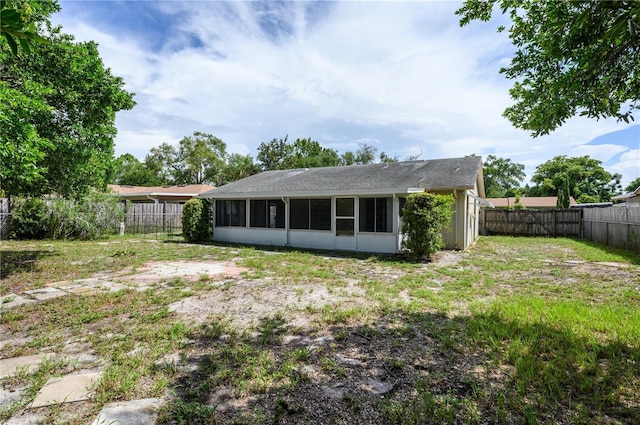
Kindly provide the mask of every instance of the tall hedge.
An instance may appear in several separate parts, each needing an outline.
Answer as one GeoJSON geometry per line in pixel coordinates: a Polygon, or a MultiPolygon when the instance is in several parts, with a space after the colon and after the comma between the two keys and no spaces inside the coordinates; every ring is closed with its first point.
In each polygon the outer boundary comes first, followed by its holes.
{"type": "Polygon", "coordinates": [[[56,199],[47,201],[37,198],[19,199],[12,213],[12,237],[16,239],[81,239],[85,240],[96,239],[110,233],[115,233],[118,225],[124,218],[124,211],[117,197],[110,194],[98,192],[90,192],[80,199],[56,199]]]}
{"type": "Polygon", "coordinates": [[[454,202],[453,195],[438,195],[424,192],[409,195],[403,208],[403,225],[402,230],[406,237],[403,244],[412,258],[419,261],[426,259],[430,259],[432,255],[444,247],[444,240],[441,232],[443,228],[449,227],[453,213],[452,207],[454,202]]]}
{"type": "Polygon", "coordinates": [[[186,202],[183,209],[182,224],[183,235],[188,242],[203,242],[211,240],[211,216],[209,204],[206,200],[194,198],[186,202]]]}

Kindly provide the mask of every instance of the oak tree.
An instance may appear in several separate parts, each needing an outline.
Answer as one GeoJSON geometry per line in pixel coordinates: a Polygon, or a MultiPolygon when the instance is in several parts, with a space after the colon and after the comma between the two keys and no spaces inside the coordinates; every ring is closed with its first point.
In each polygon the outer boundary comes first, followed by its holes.
{"type": "MultiPolygon", "coordinates": [[[[516,50],[510,64],[499,71],[515,82],[509,93],[515,102],[503,114],[518,128],[529,130],[534,137],[547,134],[560,126],[572,116],[579,115],[597,119],[611,117],[628,122],[633,119],[633,112],[640,107],[640,75],[637,71],[640,63],[640,1],[549,1],[527,0],[466,0],[456,14],[460,16],[460,25],[464,26],[475,20],[490,21],[496,7],[510,17],[511,25],[507,30],[516,50]]],[[[501,26],[498,32],[506,30],[501,26]]]]}
{"type": "Polygon", "coordinates": [[[275,138],[268,142],[259,144],[257,158],[263,170],[281,170],[299,168],[310,168],[340,165],[340,158],[337,152],[332,149],[323,147],[320,143],[309,138],[298,138],[292,143],[288,143],[288,135],[280,139],[275,138]]]}
{"type": "Polygon", "coordinates": [[[609,202],[611,197],[620,192],[620,175],[610,173],[603,168],[601,161],[585,156],[572,158],[565,156],[557,156],[552,159],[538,166],[531,180],[535,184],[529,191],[529,196],[558,196],[560,207],[565,208],[569,206],[569,197],[572,196],[578,203],[609,202]]]}
{"type": "Polygon", "coordinates": [[[629,185],[625,188],[625,192],[628,193],[635,191],[636,189],[640,187],[640,177],[638,177],[629,183],[629,185]]]}
{"type": "Polygon", "coordinates": [[[145,163],[139,160],[131,154],[127,153],[120,156],[115,160],[114,169],[113,183],[122,185],[145,186],[155,186],[163,184],[158,175],[148,168],[145,163]]]}
{"type": "Polygon", "coordinates": [[[224,180],[224,170],[227,158],[226,145],[222,140],[210,134],[196,131],[192,136],[187,136],[180,140],[178,146],[174,146],[168,143],[164,143],[157,147],[152,148],[145,159],[145,166],[156,175],[163,184],[206,184],[221,185],[224,180]]]}
{"type": "Polygon", "coordinates": [[[524,170],[525,166],[523,164],[515,163],[510,159],[499,158],[494,155],[489,155],[483,164],[484,185],[486,197],[493,198],[515,196],[518,188],[526,176],[524,170]]]}
{"type": "Polygon", "coordinates": [[[114,153],[115,119],[116,112],[134,107],[133,95],[124,89],[124,81],[103,65],[95,42],[76,42],[73,36],[62,33],[61,28],[53,28],[48,21],[49,15],[57,10],[57,2],[43,0],[42,2],[32,2],[34,13],[30,16],[43,29],[42,36],[47,41],[31,45],[29,54],[13,54],[6,38],[0,40],[0,94],[3,130],[0,134],[0,157],[15,159],[3,161],[0,166],[1,186],[6,195],[36,195],[54,193],[66,197],[80,197],[92,187],[104,188],[110,177],[114,153]]]}

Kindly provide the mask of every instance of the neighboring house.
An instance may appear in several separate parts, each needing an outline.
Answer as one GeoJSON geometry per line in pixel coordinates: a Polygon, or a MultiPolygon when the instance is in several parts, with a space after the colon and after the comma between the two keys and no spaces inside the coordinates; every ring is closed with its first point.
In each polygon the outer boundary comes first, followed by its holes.
{"type": "MultiPolygon", "coordinates": [[[[520,197],[520,203],[524,209],[552,209],[557,207],[557,197],[553,196],[548,197],[520,197]]],[[[504,198],[486,198],[496,209],[511,209],[515,208],[516,202],[516,197],[506,197],[504,198]]],[[[576,200],[572,197],[570,197],[570,207],[576,204],[576,200]]]]}
{"type": "Polygon", "coordinates": [[[479,211],[484,191],[481,158],[476,156],[460,158],[274,171],[266,171],[220,187],[201,196],[215,201],[213,237],[214,241],[319,249],[387,253],[396,253],[401,249],[401,209],[407,194],[426,191],[439,194],[452,194],[455,199],[455,211],[450,230],[442,230],[447,247],[465,249],[477,239],[479,232],[479,211]]]}
{"type": "Polygon", "coordinates": [[[123,199],[138,203],[183,203],[190,199],[197,197],[201,194],[215,189],[214,186],[203,184],[182,185],[172,186],[157,186],[151,187],[120,185],[114,185],[112,184],[107,186],[111,191],[117,194],[123,199]]]}
{"type": "Polygon", "coordinates": [[[611,200],[614,201],[624,201],[624,205],[628,207],[640,207],[640,186],[632,192],[627,193],[622,195],[612,197],[611,200]]]}

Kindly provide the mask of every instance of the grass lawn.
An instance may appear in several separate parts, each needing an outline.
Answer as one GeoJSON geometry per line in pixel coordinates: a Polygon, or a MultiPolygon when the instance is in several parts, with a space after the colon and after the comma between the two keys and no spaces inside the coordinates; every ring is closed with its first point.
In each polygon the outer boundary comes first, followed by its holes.
{"type": "Polygon", "coordinates": [[[86,369],[103,370],[91,401],[42,408],[46,423],[88,424],[106,403],[150,397],[162,397],[159,424],[432,424],[634,424],[640,419],[640,256],[570,239],[483,237],[468,252],[443,252],[430,264],[410,263],[398,257],[347,255],[215,245],[194,245],[174,241],[132,240],[129,235],[96,242],[63,242],[3,241],[0,247],[1,272],[0,297],[39,288],[49,283],[96,277],[127,277],[127,289],[90,295],[70,295],[1,312],[0,323],[0,359],[43,353],[49,355],[39,368],[2,379],[2,391],[21,392],[22,396],[0,407],[0,422],[23,411],[50,377],[86,369]],[[202,275],[197,279],[170,278],[136,287],[137,274],[150,262],[232,262],[244,270],[239,277],[202,275]]]}

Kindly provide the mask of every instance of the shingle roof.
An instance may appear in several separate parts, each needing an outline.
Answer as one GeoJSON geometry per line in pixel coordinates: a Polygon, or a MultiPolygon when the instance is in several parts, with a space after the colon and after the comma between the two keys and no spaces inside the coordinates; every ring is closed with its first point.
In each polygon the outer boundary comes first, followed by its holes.
{"type": "Polygon", "coordinates": [[[180,185],[172,186],[153,186],[149,187],[143,186],[117,185],[111,184],[107,186],[114,192],[121,195],[138,195],[136,194],[145,195],[149,194],[160,195],[174,195],[178,194],[182,195],[186,194],[194,196],[214,189],[214,186],[203,184],[180,185]]]}
{"type": "Polygon", "coordinates": [[[481,169],[482,162],[479,156],[470,157],[374,164],[303,169],[267,171],[233,182],[201,195],[202,197],[215,198],[244,195],[279,196],[287,194],[311,194],[350,193],[355,194],[379,190],[382,193],[387,193],[422,188],[428,190],[473,189],[481,169]]]}

